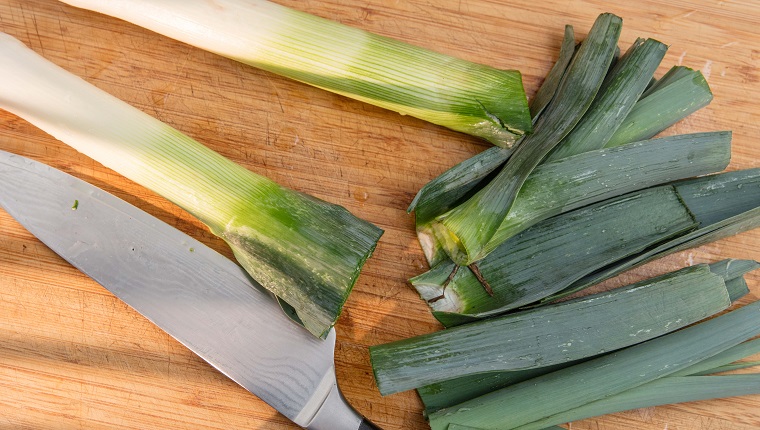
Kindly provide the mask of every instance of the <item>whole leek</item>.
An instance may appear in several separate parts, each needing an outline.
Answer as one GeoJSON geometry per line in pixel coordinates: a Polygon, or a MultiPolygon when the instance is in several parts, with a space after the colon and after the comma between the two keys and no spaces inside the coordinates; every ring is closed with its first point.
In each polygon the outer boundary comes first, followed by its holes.
{"type": "Polygon", "coordinates": [[[502,147],[510,147],[519,137],[532,130],[529,111],[520,73],[516,71],[506,71],[454,58],[324,19],[263,0],[110,0],[62,0],[66,3],[120,18],[170,37],[238,61],[346,96],[482,138],[502,147]]]}
{"type": "Polygon", "coordinates": [[[10,36],[0,33],[0,107],[20,116],[76,149],[140,184],[157,192],[199,218],[213,233],[227,241],[241,264],[256,280],[293,308],[303,325],[316,336],[325,336],[334,324],[365,260],[370,256],[382,231],[371,224],[355,217],[343,208],[285,188],[234,163],[180,132],[119,100],[46,60],[10,36]]]}

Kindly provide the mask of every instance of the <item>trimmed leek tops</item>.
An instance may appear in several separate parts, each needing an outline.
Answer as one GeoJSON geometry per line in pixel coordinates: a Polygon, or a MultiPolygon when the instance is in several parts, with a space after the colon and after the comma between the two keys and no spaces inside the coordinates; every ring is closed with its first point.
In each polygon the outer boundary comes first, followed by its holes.
{"type": "Polygon", "coordinates": [[[519,71],[506,71],[454,58],[294,10],[263,0],[218,0],[211,2],[204,0],[62,0],[66,3],[117,17],[183,42],[268,71],[346,96],[482,138],[502,147],[509,147],[521,136],[531,131],[531,119],[519,71]]]}
{"type": "Polygon", "coordinates": [[[303,325],[316,336],[325,336],[334,324],[364,262],[371,254],[382,231],[371,224],[355,217],[343,208],[285,188],[234,163],[180,132],[119,100],[46,60],[10,36],[0,33],[0,107],[20,116],[67,144],[138,183],[157,192],[197,217],[231,246],[239,262],[260,283],[293,308],[303,325]]]}

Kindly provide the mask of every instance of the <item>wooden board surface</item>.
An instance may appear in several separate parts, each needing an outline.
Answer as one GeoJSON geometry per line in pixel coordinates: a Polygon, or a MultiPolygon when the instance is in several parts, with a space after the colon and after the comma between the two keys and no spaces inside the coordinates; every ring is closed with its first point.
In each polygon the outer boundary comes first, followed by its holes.
{"type": "MultiPolygon", "coordinates": [[[[49,0],[0,0],[0,30],[15,36],[53,62],[195,138],[233,160],[284,185],[342,205],[386,230],[373,258],[369,261],[338,323],[337,376],[345,395],[356,408],[386,429],[425,429],[419,400],[412,391],[381,398],[373,382],[366,347],[440,329],[406,280],[426,268],[413,231],[413,219],[404,211],[418,188],[448,167],[488,147],[485,143],[423,122],[318,90],[202,51],[126,23],[49,0]]],[[[0,429],[290,429],[296,426],[229,380],[46,248],[6,213],[0,210],[0,429]]],[[[712,105],[673,127],[668,133],[730,129],[734,131],[732,169],[760,167],[760,5],[753,1],[631,0],[624,2],[545,0],[405,0],[337,0],[315,1],[277,0],[282,4],[469,60],[521,71],[530,97],[556,58],[564,24],[573,24],[582,38],[599,12],[611,11],[625,18],[620,44],[625,47],[639,36],[654,37],[671,46],[658,75],[676,63],[702,70],[716,95],[712,105]]],[[[145,210],[231,257],[227,246],[181,209],[73,150],[11,114],[0,112],[0,149],[39,160],[88,181],[145,210]]],[[[760,429],[760,395],[626,412],[571,424],[572,429],[760,429]]],[[[609,287],[692,264],[730,257],[760,259],[760,231],[753,231],[655,262],[604,284],[609,287]]],[[[760,272],[747,275],[752,294],[741,303],[760,298],[760,272]]]]}

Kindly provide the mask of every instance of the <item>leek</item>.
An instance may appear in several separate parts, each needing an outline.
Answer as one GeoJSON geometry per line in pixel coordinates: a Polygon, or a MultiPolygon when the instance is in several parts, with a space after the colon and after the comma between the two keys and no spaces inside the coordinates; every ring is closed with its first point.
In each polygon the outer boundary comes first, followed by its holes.
{"type": "Polygon", "coordinates": [[[451,272],[453,263],[440,263],[432,269],[409,280],[423,298],[429,301],[435,315],[444,325],[449,326],[528,305],[537,300],[546,303],[566,296],[616,275],[623,271],[668,254],[696,246],[760,226],[760,169],[728,172],[674,183],[675,199],[683,203],[697,228],[691,231],[674,229],[682,212],[653,197],[655,189],[604,202],[551,218],[508,240],[479,263],[481,273],[494,292],[494,296],[485,295],[479,281],[466,270],[459,271],[450,279],[445,277],[451,272]],[[634,196],[638,196],[640,206],[631,207],[634,196]],[[648,237],[652,246],[640,246],[648,242],[637,242],[648,237]],[[649,220],[651,224],[640,225],[643,220],[649,220]],[[653,243],[658,236],[662,243],[653,243]],[[442,300],[430,300],[443,295],[442,300]],[[668,235],[670,229],[677,234],[668,235]]]}
{"type": "Polygon", "coordinates": [[[489,242],[482,248],[486,254],[491,252],[507,239],[546,218],[601,200],[657,184],[716,172],[724,169],[730,160],[731,132],[710,132],[666,137],[631,143],[623,146],[588,152],[539,166],[522,186],[523,197],[518,199],[489,242]]]}
{"type": "Polygon", "coordinates": [[[668,377],[662,378],[610,397],[593,402],[548,418],[515,428],[522,430],[543,430],[551,424],[557,424],[628,410],[670,404],[756,394],[760,394],[760,374],[745,374],[743,375],[708,376],[668,377]]]}
{"type": "MultiPolygon", "coordinates": [[[[453,423],[484,429],[504,429],[517,428],[587,404],[629,390],[674,373],[704,359],[709,358],[760,334],[760,302],[756,302],[707,321],[649,341],[520,383],[432,413],[429,418],[432,430],[443,430],[453,423]]],[[[552,424],[547,424],[535,427],[540,429],[552,424]]]]}
{"type": "Polygon", "coordinates": [[[699,265],[614,290],[531,310],[460,326],[450,329],[370,348],[373,369],[381,394],[386,395],[467,375],[493,371],[520,370],[552,365],[584,358],[621,348],[659,336],[703,319],[727,308],[731,302],[723,277],[713,272],[708,265],[699,265]],[[599,324],[600,315],[615,315],[603,324],[599,324]]]}
{"type": "MultiPolygon", "coordinates": [[[[573,129],[542,162],[557,161],[569,155],[603,147],[613,147],[650,138],[712,101],[712,94],[701,73],[681,66],[674,67],[659,80],[646,79],[658,62],[666,47],[655,40],[638,41],[616,64],[612,65],[592,105],[573,129]]],[[[506,206],[496,199],[483,197],[477,200],[478,193],[489,187],[494,194],[503,189],[504,184],[494,184],[493,172],[509,163],[510,153],[499,153],[486,151],[454,167],[421,189],[412,207],[417,217],[418,238],[431,266],[446,260],[450,256],[462,266],[486,255],[508,237],[494,234],[486,245],[478,242],[478,246],[483,246],[478,255],[463,259],[459,238],[443,225],[436,225],[436,218],[442,219],[457,210],[461,219],[490,211],[501,214],[506,206]],[[466,182],[465,177],[473,179],[466,182]]],[[[553,82],[564,77],[569,72],[562,65],[573,52],[566,45],[568,28],[559,60],[540,89],[542,100],[534,99],[531,109],[539,118],[534,117],[534,122],[542,116],[543,104],[551,104],[551,97],[557,97],[553,82]]],[[[546,119],[536,124],[536,133],[528,139],[535,139],[535,134],[540,134],[546,119]]],[[[513,205],[528,193],[521,187],[513,205]]],[[[465,230],[469,227],[463,220],[461,229],[465,230]]]]}
{"type": "Polygon", "coordinates": [[[708,376],[716,373],[758,366],[760,362],[748,362],[730,363],[760,352],[760,338],[742,343],[714,356],[701,361],[680,371],[635,388],[567,411],[559,414],[518,428],[525,429],[543,429],[546,425],[567,422],[627,410],[670,404],[755,394],[760,394],[760,374],[751,374],[716,376],[708,376]]]}
{"type": "MultiPolygon", "coordinates": [[[[541,428],[549,423],[560,423],[632,409],[668,404],[752,394],[760,394],[760,375],[732,375],[728,377],[695,378],[691,376],[706,376],[721,372],[759,366],[760,362],[733,362],[760,352],[760,338],[740,344],[670,375],[616,395],[581,406],[557,415],[548,420],[542,420],[526,425],[532,428],[541,428]]],[[[457,385],[419,390],[428,414],[444,407],[454,405],[494,390],[569,366],[565,365],[535,369],[531,371],[497,373],[484,376],[468,385],[457,385]],[[491,389],[473,386],[480,381],[491,382],[491,389]],[[498,380],[498,385],[492,382],[498,380]]]]}
{"type": "MultiPolygon", "coordinates": [[[[760,353],[760,339],[756,339],[744,342],[721,353],[714,356],[673,374],[670,376],[704,376],[722,372],[725,367],[736,361],[743,359],[752,355],[760,353]]],[[[752,366],[754,362],[740,364],[743,366],[752,366]]]]}
{"type": "Polygon", "coordinates": [[[506,71],[454,58],[294,10],[263,0],[217,0],[213,2],[202,0],[122,0],[110,1],[88,0],[62,0],[66,3],[120,18],[164,35],[223,56],[349,97],[485,139],[498,146],[509,147],[520,137],[533,129],[520,73],[516,71],[506,71]]]}
{"type": "MultiPolygon", "coordinates": [[[[512,153],[511,149],[492,147],[454,166],[424,186],[415,196],[407,211],[414,211],[418,236],[429,264],[433,265],[448,258],[440,245],[433,240],[433,233],[430,228],[430,223],[438,216],[452,209],[473,190],[504,163],[512,153]]],[[[575,45],[573,27],[566,26],[558,60],[552,68],[530,104],[531,117],[535,120],[553,98],[563,75],[575,52],[575,45]]]]}
{"type": "Polygon", "coordinates": [[[0,107],[21,117],[85,154],[140,184],[155,191],[200,219],[213,233],[227,241],[241,265],[260,283],[293,308],[303,325],[316,336],[325,336],[334,324],[364,262],[372,252],[382,231],[371,224],[355,217],[343,208],[285,188],[232,162],[178,131],[119,100],[49,62],[8,35],[0,34],[0,107]]]}
{"type": "Polygon", "coordinates": [[[456,206],[460,199],[466,196],[483,181],[504,163],[512,153],[511,149],[492,147],[456,165],[425,185],[416,195],[407,211],[415,211],[416,227],[418,238],[429,264],[434,265],[444,260],[448,260],[448,256],[435,238],[435,234],[432,223],[438,215],[456,206]]]}

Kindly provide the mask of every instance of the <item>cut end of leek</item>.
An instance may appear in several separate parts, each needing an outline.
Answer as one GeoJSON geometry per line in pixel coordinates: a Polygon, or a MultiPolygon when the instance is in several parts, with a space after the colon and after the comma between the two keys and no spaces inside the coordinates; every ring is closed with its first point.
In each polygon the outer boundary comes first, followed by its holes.
{"type": "Polygon", "coordinates": [[[246,219],[244,214],[230,221],[219,235],[227,241],[241,265],[257,280],[294,309],[302,325],[316,336],[324,338],[336,322],[365,261],[370,257],[383,231],[369,223],[357,219],[342,207],[285,190],[290,195],[279,202],[282,206],[271,217],[265,231],[250,227],[257,224],[255,219],[246,219]]]}

